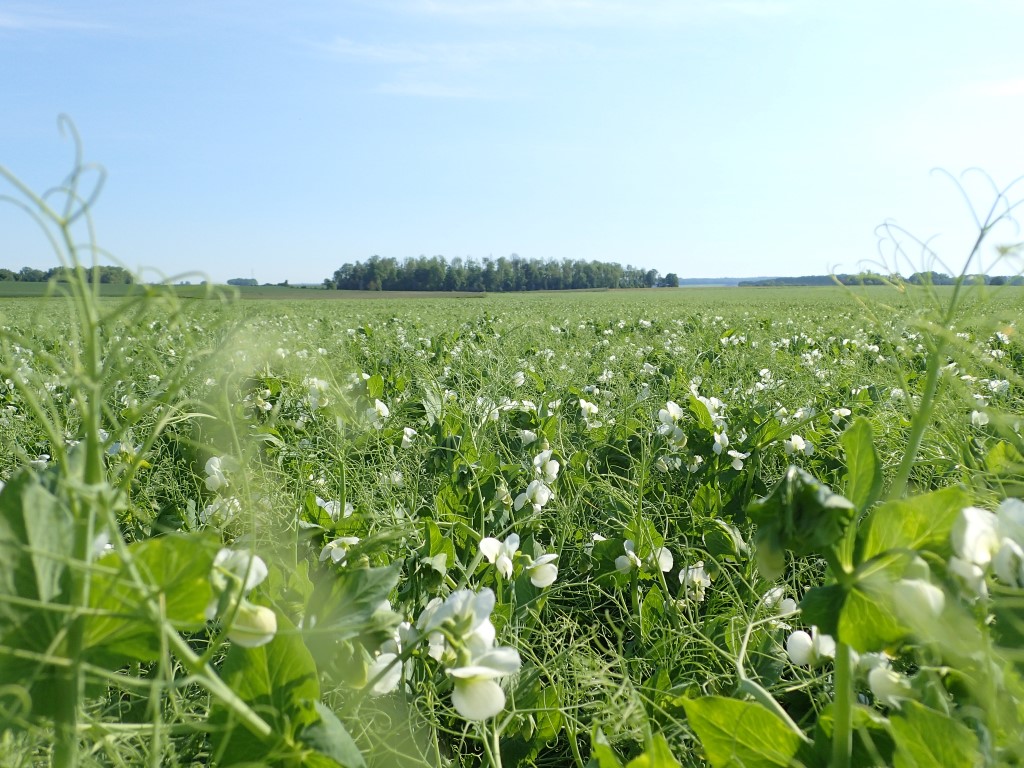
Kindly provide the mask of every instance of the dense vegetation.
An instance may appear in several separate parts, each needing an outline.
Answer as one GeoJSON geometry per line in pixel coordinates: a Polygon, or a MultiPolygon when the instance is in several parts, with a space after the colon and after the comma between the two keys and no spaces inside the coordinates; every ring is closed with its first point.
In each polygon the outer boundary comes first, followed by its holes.
{"type": "MultiPolygon", "coordinates": [[[[66,267],[57,267],[45,270],[28,267],[23,267],[17,272],[4,268],[0,268],[0,282],[28,282],[43,283],[53,280],[60,282],[68,282],[75,277],[66,267]]],[[[85,279],[89,282],[97,281],[104,284],[131,284],[135,281],[131,272],[121,267],[100,265],[85,271],[85,279]]]]}
{"type": "Polygon", "coordinates": [[[372,257],[365,262],[346,263],[324,282],[325,287],[344,290],[510,292],[546,290],[634,288],[665,285],[678,286],[678,278],[672,272],[662,280],[657,270],[648,270],[612,263],[580,260],[546,261],[513,257],[485,258],[480,262],[458,258],[448,261],[441,256],[410,258],[401,263],[392,258],[372,257]]]}
{"type": "Polygon", "coordinates": [[[905,279],[898,275],[886,276],[869,272],[853,274],[819,275],[768,278],[738,281],[740,286],[755,287],[809,286],[827,286],[837,284],[851,286],[896,284],[906,282],[912,285],[945,286],[954,286],[960,281],[974,284],[1000,286],[1005,285],[1024,286],[1024,276],[1011,276],[968,275],[956,277],[940,272],[928,271],[915,273],[905,279]]]}

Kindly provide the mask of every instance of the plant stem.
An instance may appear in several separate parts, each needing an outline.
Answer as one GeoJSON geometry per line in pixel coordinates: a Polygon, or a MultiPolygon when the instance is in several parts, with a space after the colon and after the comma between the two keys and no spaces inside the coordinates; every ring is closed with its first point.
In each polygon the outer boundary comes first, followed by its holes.
{"type": "Polygon", "coordinates": [[[925,430],[930,422],[941,369],[940,358],[943,345],[940,340],[928,356],[925,386],[921,396],[920,405],[914,415],[910,434],[907,445],[888,495],[888,499],[898,499],[904,495],[911,471],[921,444],[925,430]]]}
{"type": "Polygon", "coordinates": [[[845,643],[837,640],[834,675],[834,719],[832,739],[832,757],[831,768],[850,768],[852,751],[853,687],[851,653],[850,647],[845,643]]]}

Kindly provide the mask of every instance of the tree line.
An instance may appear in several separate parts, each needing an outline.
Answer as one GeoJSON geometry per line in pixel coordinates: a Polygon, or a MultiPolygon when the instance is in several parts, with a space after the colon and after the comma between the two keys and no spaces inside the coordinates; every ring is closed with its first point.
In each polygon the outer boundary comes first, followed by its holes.
{"type": "MultiPolygon", "coordinates": [[[[0,282],[46,282],[53,280],[60,282],[69,282],[69,270],[64,267],[57,267],[46,270],[42,270],[29,267],[23,267],[17,272],[4,268],[0,268],[0,282]]],[[[107,284],[134,284],[134,278],[131,272],[120,267],[114,266],[100,266],[96,268],[100,283],[107,284]]],[[[94,278],[94,272],[93,268],[86,268],[87,281],[92,282],[94,278]]]]}
{"type": "Polygon", "coordinates": [[[536,259],[525,259],[514,254],[510,257],[485,258],[481,261],[456,257],[450,261],[440,256],[409,258],[401,262],[393,258],[371,257],[365,262],[347,263],[334,272],[333,276],[324,280],[324,286],[329,289],[350,290],[504,292],[546,290],[633,288],[641,287],[678,286],[678,277],[672,273],[662,278],[657,270],[591,260],[544,261],[536,259]]]}

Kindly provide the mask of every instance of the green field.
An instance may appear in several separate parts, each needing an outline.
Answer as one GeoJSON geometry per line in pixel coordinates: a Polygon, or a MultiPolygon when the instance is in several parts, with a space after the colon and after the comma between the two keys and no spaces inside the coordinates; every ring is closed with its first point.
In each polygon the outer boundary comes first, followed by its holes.
{"type": "Polygon", "coordinates": [[[1007,765],[1024,757],[1019,674],[1024,515],[1006,499],[1024,494],[1021,424],[1024,350],[1018,334],[1024,288],[906,288],[703,288],[453,297],[376,295],[285,288],[249,289],[199,300],[199,287],[96,297],[0,299],[0,513],[0,763],[44,765],[73,753],[82,765],[459,765],[556,766],[842,765],[1007,765]]]}

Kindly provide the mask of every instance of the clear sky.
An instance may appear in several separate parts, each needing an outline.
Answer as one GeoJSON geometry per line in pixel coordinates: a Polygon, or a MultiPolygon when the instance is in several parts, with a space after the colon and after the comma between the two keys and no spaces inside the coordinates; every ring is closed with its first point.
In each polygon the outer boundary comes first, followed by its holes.
{"type": "MultiPolygon", "coordinates": [[[[155,268],[169,275],[200,270],[216,280],[247,276],[263,281],[319,282],[344,263],[380,256],[580,258],[616,261],[691,277],[816,274],[855,270],[878,258],[876,227],[890,218],[932,244],[958,270],[974,224],[955,185],[931,169],[983,168],[1000,188],[1024,173],[1024,0],[737,0],[175,0],[169,3],[134,0],[0,1],[0,162],[39,190],[60,182],[71,161],[70,144],[56,131],[57,114],[70,114],[83,137],[87,159],[104,164],[110,177],[94,214],[101,242],[131,269],[155,268]]],[[[10,209],[0,212],[0,267],[55,266],[32,224],[10,209]]],[[[991,194],[979,176],[971,185],[978,206],[991,205],[991,194]]],[[[996,240],[1024,239],[1009,229],[996,240]]]]}

